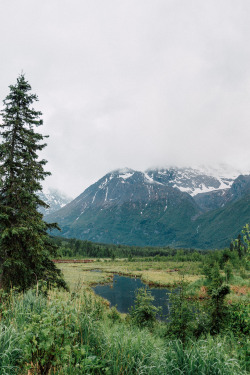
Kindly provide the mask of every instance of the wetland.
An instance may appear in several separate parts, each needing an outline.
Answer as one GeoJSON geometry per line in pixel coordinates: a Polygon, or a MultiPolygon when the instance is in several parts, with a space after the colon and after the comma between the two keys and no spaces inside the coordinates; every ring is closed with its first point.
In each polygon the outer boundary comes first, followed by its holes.
{"type": "Polygon", "coordinates": [[[97,285],[93,287],[94,292],[98,295],[104,298],[110,302],[110,307],[115,306],[119,312],[124,313],[128,313],[131,307],[134,306],[136,294],[136,291],[140,288],[147,288],[150,293],[154,298],[153,305],[157,307],[161,307],[162,311],[158,317],[163,320],[166,320],[169,314],[169,296],[172,290],[164,288],[156,288],[154,287],[149,289],[147,285],[141,281],[141,279],[134,277],[122,276],[115,274],[111,283],[104,285],[97,285]]]}

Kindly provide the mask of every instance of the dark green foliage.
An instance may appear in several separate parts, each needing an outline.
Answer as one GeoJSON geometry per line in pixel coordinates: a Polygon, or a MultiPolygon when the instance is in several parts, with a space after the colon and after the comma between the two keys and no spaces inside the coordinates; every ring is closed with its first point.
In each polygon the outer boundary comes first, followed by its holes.
{"type": "Polygon", "coordinates": [[[116,307],[114,306],[112,307],[111,307],[108,315],[110,319],[114,322],[119,322],[121,321],[121,317],[116,307]]]}
{"type": "Polygon", "coordinates": [[[224,269],[224,270],[226,278],[226,283],[230,282],[231,278],[232,280],[233,272],[233,267],[230,261],[229,261],[225,264],[224,269]]]}
{"type": "Polygon", "coordinates": [[[181,280],[180,285],[177,291],[172,292],[170,298],[170,319],[167,325],[167,329],[166,336],[168,337],[180,339],[184,343],[188,337],[193,337],[195,328],[196,314],[198,313],[197,308],[191,301],[187,300],[185,292],[188,284],[183,280],[181,280]]]}
{"type": "Polygon", "coordinates": [[[36,127],[42,125],[41,112],[34,109],[31,105],[38,100],[36,95],[30,93],[31,88],[23,75],[19,75],[16,85],[11,85],[9,94],[4,101],[4,108],[2,112],[3,123],[0,125],[2,142],[0,146],[0,174],[2,183],[0,189],[0,251],[2,274],[1,284],[6,290],[16,286],[21,290],[25,290],[42,278],[49,283],[53,282],[60,286],[66,287],[60,272],[49,258],[56,254],[56,248],[48,236],[47,231],[53,228],[57,228],[57,224],[47,224],[43,219],[42,214],[38,212],[38,208],[48,206],[38,197],[38,192],[42,190],[40,182],[50,173],[44,171],[45,160],[38,160],[38,153],[47,145],[43,143],[43,135],[35,132],[36,127]]]}
{"type": "Polygon", "coordinates": [[[61,257],[72,258],[70,257],[77,258],[87,257],[94,258],[112,258],[114,254],[118,258],[128,258],[129,261],[133,261],[133,257],[141,257],[142,260],[157,261],[162,261],[171,260],[183,262],[184,261],[189,261],[198,262],[202,260],[206,254],[211,255],[214,251],[190,249],[182,249],[170,248],[169,246],[163,247],[145,247],[109,244],[97,243],[85,240],[78,240],[74,238],[69,239],[60,237],[52,237],[53,242],[59,247],[58,249],[57,256],[61,257]]]}
{"type": "Polygon", "coordinates": [[[228,306],[225,302],[226,295],[230,293],[230,287],[224,284],[224,279],[220,272],[218,263],[215,263],[211,268],[210,274],[207,278],[209,283],[208,288],[208,293],[210,297],[208,304],[208,309],[210,313],[211,318],[210,329],[211,334],[216,334],[223,330],[227,325],[229,317],[228,312],[228,306]]]}
{"type": "Polygon", "coordinates": [[[250,229],[249,224],[246,224],[243,229],[242,231],[235,240],[231,242],[230,248],[232,251],[235,250],[237,251],[240,258],[250,253],[250,229]]]}
{"type": "Polygon", "coordinates": [[[230,320],[230,328],[236,336],[240,336],[244,335],[249,336],[250,332],[250,305],[247,303],[242,302],[238,302],[233,304],[229,306],[230,320]]]}
{"type": "Polygon", "coordinates": [[[179,340],[167,340],[157,336],[154,331],[131,325],[119,320],[115,321],[110,314],[106,314],[104,306],[101,302],[96,302],[94,297],[85,292],[75,296],[61,292],[51,292],[50,298],[46,298],[29,290],[23,295],[14,295],[10,305],[1,310],[2,316],[0,334],[0,359],[4,358],[4,362],[0,362],[0,373],[4,375],[27,374],[29,368],[31,374],[47,374],[50,367],[50,374],[61,375],[103,374],[118,375],[124,374],[173,375],[181,374],[190,375],[231,375],[246,374],[245,342],[230,336],[205,337],[198,340],[186,340],[185,345],[179,340]],[[100,317],[97,322],[96,316],[100,317]]]}
{"type": "Polygon", "coordinates": [[[155,307],[152,303],[154,299],[149,290],[145,288],[141,288],[137,290],[136,294],[135,303],[134,307],[131,307],[130,312],[130,314],[132,322],[140,327],[152,327],[156,320],[156,316],[158,315],[161,310],[161,308],[159,308],[155,307]]]}

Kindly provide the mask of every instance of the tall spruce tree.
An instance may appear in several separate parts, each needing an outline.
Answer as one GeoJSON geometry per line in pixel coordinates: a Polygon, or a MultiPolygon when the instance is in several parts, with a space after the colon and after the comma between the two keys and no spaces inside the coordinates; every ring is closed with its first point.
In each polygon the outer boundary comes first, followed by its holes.
{"type": "Polygon", "coordinates": [[[39,207],[48,207],[46,203],[40,199],[38,194],[42,189],[41,182],[50,173],[43,170],[47,160],[39,160],[38,153],[47,145],[43,143],[44,135],[35,132],[36,127],[42,125],[41,112],[34,109],[31,105],[38,100],[37,96],[31,93],[31,87],[22,73],[17,79],[17,84],[9,86],[10,92],[3,102],[2,119],[0,126],[0,232],[1,285],[5,290],[14,287],[24,291],[40,280],[44,280],[49,284],[53,283],[66,289],[66,284],[62,277],[61,273],[50,259],[55,253],[56,248],[53,244],[47,231],[58,226],[54,224],[48,224],[43,219],[43,215],[38,211],[39,207]]]}

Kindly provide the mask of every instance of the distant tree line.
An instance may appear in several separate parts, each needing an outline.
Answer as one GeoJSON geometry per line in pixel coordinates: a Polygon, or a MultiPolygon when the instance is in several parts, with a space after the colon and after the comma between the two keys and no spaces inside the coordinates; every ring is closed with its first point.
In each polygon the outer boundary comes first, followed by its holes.
{"type": "Polygon", "coordinates": [[[231,243],[230,247],[222,250],[199,250],[190,248],[188,249],[182,249],[170,248],[169,246],[160,248],[154,247],[143,247],[122,245],[95,243],[85,240],[73,239],[68,239],[60,237],[53,237],[53,240],[58,247],[57,257],[66,258],[109,258],[113,259],[118,258],[126,258],[130,261],[141,259],[141,261],[171,261],[184,262],[188,261],[193,262],[202,262],[203,266],[207,265],[208,271],[213,264],[217,263],[221,269],[227,268],[230,269],[230,267],[239,268],[243,265],[245,269],[246,256],[249,249],[249,227],[247,224],[243,229],[242,233],[231,243]]]}
{"type": "Polygon", "coordinates": [[[199,261],[202,255],[208,252],[207,250],[181,249],[170,248],[169,246],[160,248],[152,247],[144,247],[121,245],[96,243],[86,240],[81,240],[73,238],[69,239],[58,237],[53,237],[53,240],[58,247],[58,257],[73,257],[78,258],[82,257],[101,258],[127,258],[140,257],[144,258],[151,257],[158,257],[163,260],[162,257],[176,257],[176,256],[184,261],[192,255],[193,260],[199,261]]]}

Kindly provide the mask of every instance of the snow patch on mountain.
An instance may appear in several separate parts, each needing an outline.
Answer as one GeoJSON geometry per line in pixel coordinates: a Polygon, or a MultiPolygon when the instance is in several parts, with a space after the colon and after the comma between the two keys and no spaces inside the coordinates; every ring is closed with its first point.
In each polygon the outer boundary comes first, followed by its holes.
{"type": "Polygon", "coordinates": [[[144,173],[145,181],[152,184],[156,184],[163,185],[163,184],[157,181],[156,181],[152,178],[145,172],[144,173]]]}
{"type": "Polygon", "coordinates": [[[169,167],[171,168],[151,169],[146,171],[145,174],[152,180],[158,183],[176,188],[193,196],[194,196],[200,193],[205,193],[210,192],[215,190],[228,189],[231,187],[236,177],[241,173],[228,167],[223,169],[223,167],[217,168],[205,167],[187,168],[169,167]],[[223,173],[224,169],[225,169],[225,173],[223,173]]]}
{"type": "MultiPolygon", "coordinates": [[[[179,188],[181,191],[185,191],[189,193],[192,196],[194,196],[200,193],[205,193],[210,192],[215,190],[215,188],[213,187],[209,187],[204,184],[199,185],[196,189],[195,187],[194,190],[190,191],[190,189],[186,189],[179,187],[179,188]]],[[[217,188],[220,189],[221,189],[221,187],[217,188]]]]}
{"type": "Polygon", "coordinates": [[[121,179],[125,180],[133,176],[134,172],[126,172],[128,173],[121,174],[117,177],[119,178],[123,178],[121,179]]]}
{"type": "Polygon", "coordinates": [[[71,201],[72,199],[68,197],[68,196],[56,189],[50,188],[44,188],[42,192],[39,193],[39,195],[40,199],[50,206],[47,208],[40,207],[39,211],[44,214],[49,214],[58,210],[63,207],[71,201]]]}

